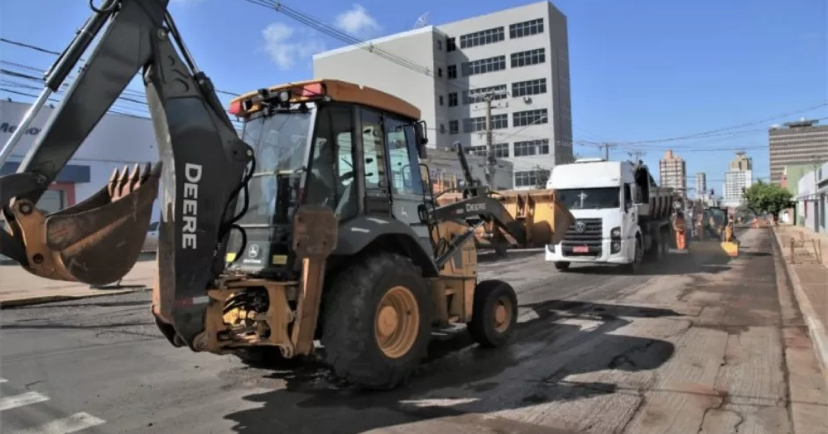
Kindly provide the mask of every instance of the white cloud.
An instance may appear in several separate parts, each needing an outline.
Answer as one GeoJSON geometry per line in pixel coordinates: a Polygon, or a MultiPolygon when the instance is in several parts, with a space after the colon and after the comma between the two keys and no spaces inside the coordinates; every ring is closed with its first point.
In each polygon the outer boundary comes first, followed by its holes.
{"type": "Polygon", "coordinates": [[[293,28],[283,23],[271,23],[261,31],[265,42],[265,50],[273,62],[278,67],[283,70],[287,70],[294,66],[295,60],[309,58],[314,54],[325,50],[324,43],[319,39],[314,37],[311,31],[303,29],[298,32],[293,28]]]}
{"type": "Polygon", "coordinates": [[[378,35],[382,29],[378,22],[372,16],[368,14],[364,7],[358,4],[353,4],[352,8],[340,14],[336,17],[335,24],[340,29],[353,36],[361,38],[370,38],[378,35]]]}

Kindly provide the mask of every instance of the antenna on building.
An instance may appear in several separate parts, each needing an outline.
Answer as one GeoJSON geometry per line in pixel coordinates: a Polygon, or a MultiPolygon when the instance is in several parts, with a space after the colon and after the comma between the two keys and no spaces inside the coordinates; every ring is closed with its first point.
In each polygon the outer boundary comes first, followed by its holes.
{"type": "Polygon", "coordinates": [[[418,17],[413,27],[415,29],[424,27],[427,25],[429,14],[429,12],[425,12],[425,13],[418,17]]]}

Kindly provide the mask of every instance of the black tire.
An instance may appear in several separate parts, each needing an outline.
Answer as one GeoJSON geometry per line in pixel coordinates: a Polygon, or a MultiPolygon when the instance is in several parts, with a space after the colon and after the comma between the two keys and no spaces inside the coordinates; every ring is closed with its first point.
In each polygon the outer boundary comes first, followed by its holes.
{"type": "Polygon", "coordinates": [[[508,244],[504,241],[499,241],[495,242],[495,254],[497,258],[503,258],[507,257],[508,244]]]}
{"type": "Polygon", "coordinates": [[[478,283],[475,289],[473,304],[472,320],[468,325],[468,330],[471,336],[482,348],[496,348],[506,345],[511,339],[514,333],[518,317],[518,305],[516,293],[508,283],[498,280],[487,280],[478,283]],[[501,325],[497,324],[496,312],[500,303],[504,305],[506,317],[501,325]]]}
{"type": "Polygon", "coordinates": [[[257,368],[278,369],[293,369],[299,366],[302,358],[298,357],[287,359],[283,357],[279,348],[271,346],[261,346],[257,347],[243,348],[236,350],[233,354],[246,365],[257,368]]]}
{"type": "Polygon", "coordinates": [[[643,248],[640,237],[636,237],[635,251],[633,260],[631,263],[623,265],[626,272],[632,274],[637,272],[642,262],[643,258],[643,248]]]}
{"type": "Polygon", "coordinates": [[[570,262],[554,262],[554,266],[556,270],[561,271],[567,271],[570,267],[570,262]]]}
{"type": "Polygon", "coordinates": [[[663,260],[669,254],[670,250],[672,244],[675,244],[675,234],[667,229],[663,234],[661,242],[659,247],[662,251],[663,260]],[[670,240],[671,234],[674,241],[671,244],[670,240]]]}
{"type": "Polygon", "coordinates": [[[428,287],[420,271],[408,258],[395,254],[383,252],[361,258],[336,277],[325,300],[325,316],[321,341],[325,349],[325,362],[331,366],[337,376],[354,385],[370,389],[391,389],[406,380],[426,355],[431,333],[433,302],[428,291],[428,287]],[[389,357],[382,351],[375,332],[375,326],[378,315],[377,309],[384,295],[393,288],[399,286],[406,288],[416,301],[419,312],[417,334],[411,346],[404,355],[394,358],[389,357]]]}

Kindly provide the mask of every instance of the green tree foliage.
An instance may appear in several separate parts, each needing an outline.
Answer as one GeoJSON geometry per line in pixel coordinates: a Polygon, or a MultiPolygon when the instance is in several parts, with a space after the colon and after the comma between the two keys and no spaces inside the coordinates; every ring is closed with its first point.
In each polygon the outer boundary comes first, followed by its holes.
{"type": "Polygon", "coordinates": [[[793,206],[792,195],[789,191],[775,184],[768,184],[760,181],[743,191],[745,199],[748,208],[758,215],[767,214],[771,214],[776,222],[778,218],[778,214],[782,211],[793,206]]]}
{"type": "Polygon", "coordinates": [[[551,173],[551,171],[547,169],[543,169],[540,165],[536,165],[534,169],[536,182],[534,188],[539,189],[545,189],[546,185],[551,173]]]}

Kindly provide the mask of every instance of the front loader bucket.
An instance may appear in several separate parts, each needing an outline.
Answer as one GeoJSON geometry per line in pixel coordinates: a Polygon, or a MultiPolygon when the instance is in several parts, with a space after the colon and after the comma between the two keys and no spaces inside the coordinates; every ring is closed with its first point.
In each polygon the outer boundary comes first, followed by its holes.
{"type": "Polygon", "coordinates": [[[27,269],[34,274],[51,279],[81,282],[92,285],[103,285],[118,281],[132,269],[140,254],[148,231],[154,201],[158,194],[161,164],[152,167],[149,163],[143,168],[137,164],[130,172],[128,165],[121,171],[115,170],[107,185],[87,199],[73,206],[49,215],[44,216],[29,203],[15,203],[14,212],[25,239],[27,256],[29,263],[27,269]]]}

